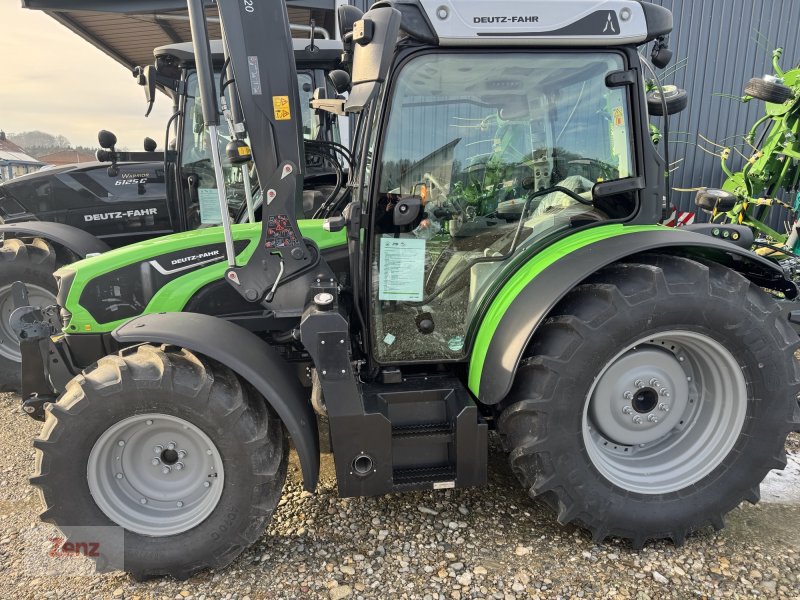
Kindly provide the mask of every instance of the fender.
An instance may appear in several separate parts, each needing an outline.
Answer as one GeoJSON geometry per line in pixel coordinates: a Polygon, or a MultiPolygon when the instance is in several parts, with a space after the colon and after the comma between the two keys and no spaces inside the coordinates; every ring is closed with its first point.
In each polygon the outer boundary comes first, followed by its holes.
{"type": "Polygon", "coordinates": [[[305,490],[314,491],[319,479],[320,457],[317,423],[309,398],[292,370],[276,351],[257,336],[241,327],[215,317],[193,313],[156,313],[135,318],[115,329],[112,335],[118,341],[124,344],[142,343],[171,344],[205,355],[229,367],[256,388],[279,415],[294,443],[301,463],[305,490]]]}
{"type": "Polygon", "coordinates": [[[585,230],[558,241],[523,264],[496,293],[481,316],[470,359],[469,388],[485,405],[498,404],[510,391],[517,368],[525,350],[540,324],[567,293],[593,273],[613,263],[640,253],[652,251],[715,261],[740,273],[758,285],[782,292],[790,299],[798,296],[797,286],[787,279],[778,265],[750,251],[718,239],[686,231],[658,226],[640,226],[606,225],[585,230]]]}
{"type": "Polygon", "coordinates": [[[46,240],[60,245],[77,255],[82,259],[89,254],[103,253],[111,250],[108,245],[91,234],[74,226],[58,223],[42,221],[30,221],[24,222],[0,225],[0,234],[15,236],[32,236],[45,238],[46,240]]]}

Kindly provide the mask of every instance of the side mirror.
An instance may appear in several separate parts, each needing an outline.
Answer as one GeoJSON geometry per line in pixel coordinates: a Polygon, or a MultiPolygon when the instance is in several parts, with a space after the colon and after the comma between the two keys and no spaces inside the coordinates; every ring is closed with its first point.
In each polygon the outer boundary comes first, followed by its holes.
{"type": "Polygon", "coordinates": [[[145,95],[148,106],[145,116],[147,117],[151,113],[155,100],[157,77],[157,71],[155,65],[150,65],[146,67],[135,67],[133,71],[134,76],[137,80],[138,84],[144,87],[145,95]]]}
{"type": "Polygon", "coordinates": [[[343,94],[350,91],[352,82],[350,74],[343,70],[338,69],[330,72],[328,76],[337,94],[343,94]]]}
{"type": "Polygon", "coordinates": [[[367,12],[356,28],[358,35],[353,35],[354,53],[352,73],[352,90],[345,106],[346,110],[353,113],[361,112],[371,99],[375,96],[386,79],[391,63],[394,49],[400,30],[402,15],[397,9],[381,4],[367,12]]]}
{"type": "Polygon", "coordinates": [[[393,218],[393,222],[395,226],[404,226],[409,225],[415,222],[419,216],[422,209],[422,199],[418,196],[411,196],[409,197],[401,198],[394,207],[393,218]]]}
{"type": "Polygon", "coordinates": [[[117,137],[112,132],[105,130],[100,130],[98,134],[98,140],[100,147],[112,151],[117,142],[117,137]]]}
{"type": "Polygon", "coordinates": [[[144,150],[147,152],[155,152],[157,148],[157,142],[151,138],[147,137],[144,140],[144,150]]]}

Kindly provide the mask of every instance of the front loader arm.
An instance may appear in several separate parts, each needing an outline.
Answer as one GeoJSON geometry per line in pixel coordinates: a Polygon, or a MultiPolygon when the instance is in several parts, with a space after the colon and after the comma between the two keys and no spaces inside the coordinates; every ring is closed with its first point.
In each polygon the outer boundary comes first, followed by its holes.
{"type": "Polygon", "coordinates": [[[319,255],[312,246],[306,244],[299,230],[296,215],[302,208],[303,173],[305,169],[300,107],[292,40],[285,3],[219,2],[218,6],[226,57],[232,68],[239,104],[253,150],[253,158],[264,195],[261,239],[252,258],[243,266],[231,265],[225,278],[247,301],[271,304],[280,285],[289,282],[317,265],[319,255]]]}

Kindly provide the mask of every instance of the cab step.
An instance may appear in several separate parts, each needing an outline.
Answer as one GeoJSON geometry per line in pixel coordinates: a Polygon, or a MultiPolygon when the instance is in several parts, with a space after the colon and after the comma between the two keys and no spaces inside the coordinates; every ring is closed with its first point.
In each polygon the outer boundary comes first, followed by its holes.
{"type": "Polygon", "coordinates": [[[395,385],[377,384],[363,388],[366,409],[376,411],[386,416],[391,424],[392,491],[400,491],[468,487],[485,484],[486,480],[487,426],[480,417],[477,407],[459,379],[445,376],[405,378],[404,383],[395,385]]]}

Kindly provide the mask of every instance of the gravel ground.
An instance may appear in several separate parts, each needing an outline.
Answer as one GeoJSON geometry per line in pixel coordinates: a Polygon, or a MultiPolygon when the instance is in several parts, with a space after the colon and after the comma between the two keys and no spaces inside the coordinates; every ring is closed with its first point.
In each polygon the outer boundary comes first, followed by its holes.
{"type": "MultiPolygon", "coordinates": [[[[744,505],[730,514],[723,532],[700,531],[679,549],[666,542],[651,543],[640,553],[635,553],[624,543],[612,540],[597,546],[581,530],[557,525],[548,509],[530,501],[518,486],[495,443],[490,451],[490,485],[484,489],[351,499],[337,499],[331,459],[323,461],[322,484],[315,496],[302,491],[295,455],[279,509],[266,534],[225,571],[204,573],[184,583],[166,579],[138,584],[122,573],[78,576],[53,569],[45,555],[56,530],[38,521],[38,498],[26,480],[32,469],[31,439],[38,433],[39,425],[18,412],[18,397],[0,394],[0,598],[156,598],[160,599],[367,598],[465,599],[470,598],[634,598],[641,600],[668,598],[800,598],[800,501],[795,493],[754,506],[744,505]]],[[[794,473],[783,477],[800,479],[800,437],[793,435],[788,442],[794,473]]],[[[782,489],[797,490],[794,481],[782,489]]]]}

